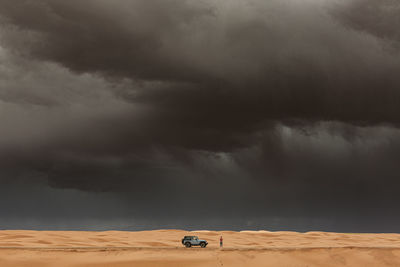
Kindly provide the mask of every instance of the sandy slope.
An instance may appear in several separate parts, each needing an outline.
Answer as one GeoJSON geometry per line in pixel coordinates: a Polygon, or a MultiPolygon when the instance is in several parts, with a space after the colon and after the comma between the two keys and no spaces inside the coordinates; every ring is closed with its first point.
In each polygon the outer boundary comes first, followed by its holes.
{"type": "Polygon", "coordinates": [[[158,231],[130,232],[119,232],[115,231],[99,232],[0,231],[0,266],[28,266],[32,267],[47,266],[197,266],[361,266],[400,266],[400,234],[350,234],[311,232],[303,234],[292,232],[268,232],[264,231],[254,232],[214,232],[210,231],[190,232],[175,230],[160,230],[158,231]],[[210,244],[206,249],[196,248],[187,249],[182,247],[179,240],[185,235],[195,235],[208,240],[210,244]],[[224,249],[218,249],[218,241],[221,234],[224,238],[224,249]]]}

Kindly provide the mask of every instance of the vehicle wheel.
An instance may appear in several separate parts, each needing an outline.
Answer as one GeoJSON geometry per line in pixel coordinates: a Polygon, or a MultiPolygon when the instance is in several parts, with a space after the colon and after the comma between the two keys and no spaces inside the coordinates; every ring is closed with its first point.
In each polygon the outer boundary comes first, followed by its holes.
{"type": "Polygon", "coordinates": [[[189,248],[190,246],[191,248],[191,243],[190,242],[186,242],[185,245],[185,247],[189,248]]]}
{"type": "Polygon", "coordinates": [[[205,244],[204,242],[199,245],[203,248],[207,247],[206,246],[206,242],[205,244]]]}

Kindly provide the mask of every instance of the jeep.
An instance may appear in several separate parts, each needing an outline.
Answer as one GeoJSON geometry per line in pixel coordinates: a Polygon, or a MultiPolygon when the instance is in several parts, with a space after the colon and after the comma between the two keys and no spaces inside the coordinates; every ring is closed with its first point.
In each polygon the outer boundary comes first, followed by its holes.
{"type": "Polygon", "coordinates": [[[205,248],[208,244],[209,243],[205,240],[202,240],[200,239],[196,236],[185,236],[182,240],[182,244],[186,247],[188,248],[192,246],[202,246],[200,247],[205,248]]]}

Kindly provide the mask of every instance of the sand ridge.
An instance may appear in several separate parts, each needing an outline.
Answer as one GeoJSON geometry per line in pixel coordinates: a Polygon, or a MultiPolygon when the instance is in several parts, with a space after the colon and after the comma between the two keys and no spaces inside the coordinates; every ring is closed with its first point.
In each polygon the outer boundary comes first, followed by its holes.
{"type": "Polygon", "coordinates": [[[311,247],[388,247],[400,247],[400,234],[354,234],[319,232],[310,232],[306,233],[288,232],[248,231],[235,232],[231,231],[207,231],[158,230],[154,231],[140,231],[136,232],[120,231],[106,231],[102,232],[78,231],[0,231],[0,247],[181,247],[181,240],[184,235],[197,235],[201,238],[206,239],[209,243],[209,248],[215,248],[219,246],[219,239],[222,234],[226,248],[269,248],[296,247],[300,248],[311,247]]]}
{"type": "Polygon", "coordinates": [[[292,232],[246,231],[237,232],[229,231],[210,231],[202,230],[189,232],[181,230],[157,230],[136,232],[118,231],[92,232],[80,231],[0,231],[0,266],[101,266],[236,266],[400,266],[400,234],[352,234],[317,232],[300,233],[292,232]],[[206,249],[197,248],[185,249],[180,242],[183,235],[197,235],[210,243],[206,249]],[[219,249],[219,239],[222,234],[224,241],[224,249],[219,249]]]}

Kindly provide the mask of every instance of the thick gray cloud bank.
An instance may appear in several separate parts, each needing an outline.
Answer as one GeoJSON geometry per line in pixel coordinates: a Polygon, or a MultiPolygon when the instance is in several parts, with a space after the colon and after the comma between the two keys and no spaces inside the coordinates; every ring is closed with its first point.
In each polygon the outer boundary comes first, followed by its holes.
{"type": "Polygon", "coordinates": [[[193,228],[236,229],[249,228],[311,230],[400,232],[398,211],[399,195],[400,121],[400,4],[394,0],[307,1],[291,0],[232,0],[172,1],[156,0],[90,0],[84,1],[38,0],[0,1],[0,212],[2,228],[100,229],[193,228]]]}

